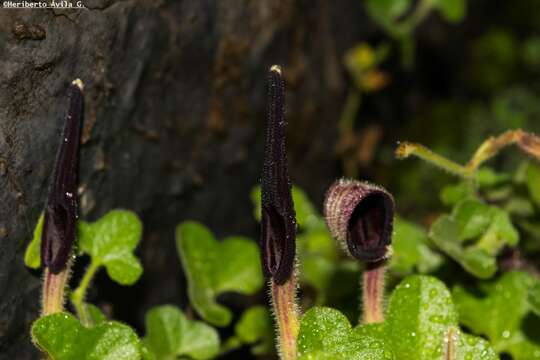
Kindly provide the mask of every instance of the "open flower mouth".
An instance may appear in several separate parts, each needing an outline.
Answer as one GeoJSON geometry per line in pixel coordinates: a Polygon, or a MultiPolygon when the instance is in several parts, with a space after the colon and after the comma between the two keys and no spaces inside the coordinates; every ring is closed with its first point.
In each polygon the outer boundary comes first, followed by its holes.
{"type": "Polygon", "coordinates": [[[368,262],[372,262],[381,260],[386,257],[387,251],[387,246],[390,245],[393,219],[393,202],[387,193],[375,191],[364,198],[359,202],[351,215],[347,228],[347,243],[350,253],[356,258],[368,262]]]}
{"type": "Polygon", "coordinates": [[[69,215],[75,213],[75,209],[61,205],[49,206],[45,211],[45,215],[43,233],[43,238],[47,243],[44,244],[44,249],[43,264],[49,268],[51,272],[56,273],[62,271],[66,264],[70,254],[72,245],[75,239],[76,225],[75,227],[76,218],[69,215]]]}
{"type": "Polygon", "coordinates": [[[294,242],[294,228],[290,229],[285,218],[281,215],[272,207],[263,207],[262,212],[262,242],[264,261],[268,275],[272,277],[277,284],[285,282],[289,276],[294,264],[295,245],[294,242]]]}
{"type": "Polygon", "coordinates": [[[349,180],[338,180],[330,188],[327,193],[324,206],[326,222],[331,233],[355,259],[370,262],[375,262],[385,259],[388,255],[388,247],[391,243],[394,211],[394,200],[390,193],[380,187],[368,183],[349,180]]]}

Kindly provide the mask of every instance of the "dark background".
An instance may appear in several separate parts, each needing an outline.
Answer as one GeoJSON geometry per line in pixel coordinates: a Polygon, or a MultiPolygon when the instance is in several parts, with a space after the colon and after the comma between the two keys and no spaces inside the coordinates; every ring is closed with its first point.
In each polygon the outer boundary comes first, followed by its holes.
{"type": "MultiPolygon", "coordinates": [[[[0,359],[38,359],[28,336],[30,323],[38,316],[40,301],[40,275],[24,268],[23,254],[45,200],[62,124],[67,85],[77,77],[85,82],[86,107],[81,160],[80,193],[82,219],[91,220],[118,206],[136,211],[144,223],[144,238],[138,252],[146,271],[135,287],[118,287],[101,274],[88,297],[115,317],[141,330],[145,311],[152,306],[165,303],[186,304],[185,286],[174,244],[174,225],[189,218],[203,222],[220,237],[237,233],[257,238],[257,225],[253,218],[249,191],[257,183],[261,169],[267,68],[274,63],[283,65],[287,83],[288,150],[291,176],[320,208],[326,187],[343,172],[336,150],[338,122],[351,81],[343,64],[343,53],[361,41],[390,43],[392,50],[382,67],[391,80],[383,90],[364,98],[355,126],[361,140],[367,129],[375,127],[381,135],[367,160],[358,165],[360,177],[380,182],[396,194],[399,211],[414,217],[419,206],[432,207],[429,189],[447,178],[423,175],[430,171],[417,164],[395,161],[392,152],[397,141],[407,139],[428,144],[463,162],[484,136],[511,127],[523,126],[533,130],[539,127],[538,76],[540,67],[519,56],[526,40],[539,33],[540,7],[537,1],[473,1],[468,4],[466,18],[461,24],[449,24],[434,12],[415,31],[416,54],[413,66],[404,69],[396,44],[367,15],[361,0],[323,1],[209,1],[94,1],[86,1],[87,10],[0,10],[0,359]],[[494,45],[485,38],[495,33],[494,45]],[[501,106],[510,108],[510,113],[499,110],[501,106]]],[[[84,266],[84,261],[75,268],[75,280],[84,266]]]]}

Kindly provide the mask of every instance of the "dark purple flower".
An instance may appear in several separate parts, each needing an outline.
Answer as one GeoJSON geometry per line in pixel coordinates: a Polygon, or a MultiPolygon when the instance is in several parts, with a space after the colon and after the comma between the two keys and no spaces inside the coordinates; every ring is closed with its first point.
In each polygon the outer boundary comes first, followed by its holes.
{"type": "Polygon", "coordinates": [[[284,100],[284,82],[281,70],[278,66],[272,66],[269,72],[268,87],[269,102],[263,171],[262,178],[261,251],[264,270],[267,276],[271,276],[274,282],[280,285],[286,282],[290,277],[294,267],[295,257],[296,220],[291,191],[291,183],[288,175],[285,142],[284,100]]]}
{"type": "Polygon", "coordinates": [[[392,195],[382,188],[368,183],[349,180],[338,180],[331,186],[326,195],[324,209],[326,222],[331,233],[353,257],[366,262],[376,262],[384,259],[390,256],[388,248],[391,242],[393,228],[394,202],[392,195]]]}
{"type": "Polygon", "coordinates": [[[80,136],[84,110],[83,87],[81,80],[75,80],[68,89],[68,106],[62,139],[57,155],[52,182],[44,214],[41,249],[41,257],[43,266],[48,268],[53,273],[58,273],[65,269],[69,259],[76,234],[77,208],[77,183],[80,136]]]}

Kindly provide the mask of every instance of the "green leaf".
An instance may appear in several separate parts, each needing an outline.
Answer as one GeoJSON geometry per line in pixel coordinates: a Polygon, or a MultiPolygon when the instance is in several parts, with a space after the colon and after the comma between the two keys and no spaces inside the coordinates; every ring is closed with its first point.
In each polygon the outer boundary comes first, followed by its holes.
{"type": "Polygon", "coordinates": [[[337,270],[340,260],[339,261],[340,251],[337,243],[325,228],[321,230],[315,230],[305,231],[297,237],[297,245],[299,262],[301,269],[300,274],[302,283],[312,286],[316,291],[316,304],[323,304],[326,300],[330,284],[337,270]]]}
{"type": "Polygon", "coordinates": [[[443,204],[450,206],[452,206],[467,198],[474,198],[474,193],[470,184],[466,182],[458,182],[460,183],[445,186],[442,190],[440,194],[440,198],[443,204]]]}
{"type": "Polygon", "coordinates": [[[427,273],[435,270],[442,262],[442,257],[438,254],[434,252],[427,246],[428,239],[427,232],[421,227],[396,216],[394,223],[394,232],[392,245],[394,250],[391,258],[390,265],[391,270],[396,273],[402,275],[407,275],[411,273],[416,269],[422,273],[427,273]]]}
{"type": "Polygon", "coordinates": [[[445,339],[449,329],[457,324],[457,314],[453,306],[451,296],[445,285],[435,278],[422,276],[410,276],[401,282],[393,292],[389,302],[386,325],[388,334],[393,345],[394,352],[402,358],[411,359],[439,359],[445,351],[445,339]]]}
{"type": "Polygon", "coordinates": [[[271,352],[273,345],[274,331],[272,321],[268,309],[263,306],[254,306],[245,311],[240,319],[235,326],[235,332],[238,338],[245,344],[254,344],[252,351],[253,354],[263,354],[271,352]]]}
{"type": "Polygon", "coordinates": [[[460,22],[465,17],[466,11],[466,0],[435,0],[435,6],[440,12],[448,22],[455,23],[460,22]]]}
{"type": "Polygon", "coordinates": [[[85,328],[73,315],[66,313],[57,313],[40,318],[33,323],[31,331],[33,341],[53,360],[136,360],[141,359],[140,342],[135,332],[129,326],[116,322],[106,322],[91,328],[85,328]]]}
{"type": "Polygon", "coordinates": [[[142,266],[133,253],[141,238],[142,230],[142,225],[136,214],[130,211],[124,210],[114,210],[109,212],[94,223],[89,223],[79,222],[79,245],[82,252],[90,255],[94,263],[105,266],[105,267],[110,278],[122,285],[130,285],[136,282],[143,272],[142,266]]]}
{"type": "Polygon", "coordinates": [[[323,307],[313,307],[302,317],[297,346],[300,360],[313,359],[317,359],[352,360],[356,359],[385,360],[393,359],[391,351],[378,336],[370,336],[369,332],[359,327],[355,329],[352,328],[347,318],[337,310],[323,307]]]}
{"type": "Polygon", "coordinates": [[[321,256],[313,255],[305,255],[301,257],[301,269],[300,273],[302,282],[311,286],[317,291],[316,298],[316,302],[318,305],[325,303],[327,297],[327,293],[336,271],[336,265],[332,262],[321,256]]]}
{"type": "Polygon", "coordinates": [[[148,351],[154,355],[156,360],[174,359],[178,356],[188,356],[193,359],[209,359],[215,357],[219,351],[219,337],[216,330],[202,322],[188,320],[182,312],[176,307],[169,305],[164,305],[151,309],[146,315],[146,335],[143,341],[148,351]]]}
{"type": "Polygon", "coordinates": [[[526,172],[526,181],[529,192],[532,199],[536,204],[540,206],[540,167],[535,163],[531,162],[527,165],[526,172]]]}
{"type": "Polygon", "coordinates": [[[429,236],[439,248],[457,262],[467,271],[477,277],[482,278],[488,278],[494,275],[496,271],[496,265],[495,258],[482,249],[468,248],[464,248],[459,240],[460,234],[460,228],[457,222],[451,216],[441,216],[432,225],[430,231],[429,236]]]}
{"type": "Polygon", "coordinates": [[[459,227],[459,240],[462,241],[475,238],[484,233],[492,220],[492,212],[490,207],[477,200],[467,199],[458,203],[454,208],[452,214],[453,219],[455,219],[459,227]]]}
{"type": "MultiPolygon", "coordinates": [[[[480,360],[499,360],[499,359],[489,342],[480,337],[477,337],[454,330],[448,334],[448,340],[454,342],[453,347],[454,354],[453,359],[480,360]]],[[[447,358],[450,358],[447,354],[447,358]]]]}
{"type": "Polygon", "coordinates": [[[485,340],[462,332],[458,325],[458,316],[449,291],[442,282],[433,277],[413,275],[406,278],[396,288],[390,297],[386,319],[383,323],[362,325],[352,329],[346,317],[337,310],[320,307],[311,308],[302,318],[298,340],[298,351],[301,359],[394,359],[421,360],[456,360],[460,359],[477,360],[497,360],[495,352],[485,340]]]}
{"type": "Polygon", "coordinates": [[[38,269],[41,265],[40,253],[41,249],[41,240],[44,217],[43,213],[41,213],[33,233],[33,238],[27,247],[25,252],[24,259],[25,265],[30,268],[34,269],[38,269]]]}
{"type": "Polygon", "coordinates": [[[82,306],[86,307],[85,308],[86,313],[89,315],[91,322],[94,326],[103,323],[107,321],[107,318],[103,312],[96,306],[92,304],[87,303],[83,303],[82,306]]]}
{"type": "Polygon", "coordinates": [[[514,227],[507,212],[501,209],[495,207],[491,207],[492,217],[490,226],[476,244],[476,247],[484,250],[488,253],[493,256],[497,255],[502,248],[506,245],[514,247],[518,244],[519,239],[519,235],[517,231],[514,227]]]}
{"type": "Polygon", "coordinates": [[[533,216],[535,211],[532,201],[528,198],[517,195],[511,197],[504,206],[504,210],[508,213],[512,215],[523,217],[528,217],[533,216]]]}
{"type": "Polygon", "coordinates": [[[365,3],[366,9],[371,17],[378,23],[383,27],[387,28],[391,28],[393,23],[404,15],[409,9],[411,5],[411,0],[367,0],[365,3]]]}
{"type": "Polygon", "coordinates": [[[465,270],[479,278],[484,279],[489,278],[493,276],[497,269],[496,258],[488,253],[482,249],[472,248],[468,248],[463,251],[462,255],[462,259],[459,261],[465,270]]]}
{"type": "Polygon", "coordinates": [[[319,230],[313,230],[305,231],[301,234],[297,236],[297,246],[299,250],[299,253],[311,255],[319,256],[329,261],[334,263],[338,261],[341,253],[337,242],[332,237],[326,228],[319,230]]]}
{"type": "Polygon", "coordinates": [[[217,241],[207,228],[196,222],[188,221],[176,226],[176,239],[177,247],[188,282],[188,293],[191,303],[202,318],[211,323],[218,326],[226,326],[231,322],[232,314],[228,309],[216,302],[216,298],[221,292],[232,291],[250,295],[260,290],[264,282],[262,274],[258,246],[251,240],[240,237],[230,237],[221,242],[217,241]]]}
{"type": "Polygon", "coordinates": [[[530,288],[528,294],[528,301],[532,311],[537,315],[540,316],[540,282],[538,281],[534,281],[534,283],[530,288]]]}
{"type": "Polygon", "coordinates": [[[442,216],[433,223],[430,230],[429,236],[438,247],[459,263],[465,270],[479,278],[489,278],[496,272],[496,257],[504,246],[516,246],[519,240],[519,234],[513,225],[507,212],[499,208],[486,205],[477,200],[471,199],[465,199],[456,204],[451,215],[442,216]]]}
{"type": "Polygon", "coordinates": [[[496,351],[500,353],[510,353],[515,360],[540,358],[540,335],[538,331],[540,324],[540,318],[529,316],[531,308],[527,297],[533,283],[532,278],[527,274],[515,271],[504,274],[499,280],[482,284],[482,294],[473,294],[460,286],[456,286],[453,291],[453,295],[459,314],[461,322],[475,333],[487,336],[496,351]]]}
{"type": "Polygon", "coordinates": [[[475,178],[478,186],[482,188],[485,187],[491,187],[503,184],[510,180],[510,175],[503,173],[497,173],[492,169],[488,167],[483,167],[477,170],[475,178]]]}
{"type": "Polygon", "coordinates": [[[450,352],[456,355],[452,359],[496,359],[495,354],[486,342],[481,339],[461,333],[458,327],[458,316],[449,291],[442,282],[433,277],[413,275],[406,278],[398,285],[390,297],[385,324],[385,333],[392,346],[393,352],[401,359],[416,359],[420,360],[447,359],[450,352]]]}

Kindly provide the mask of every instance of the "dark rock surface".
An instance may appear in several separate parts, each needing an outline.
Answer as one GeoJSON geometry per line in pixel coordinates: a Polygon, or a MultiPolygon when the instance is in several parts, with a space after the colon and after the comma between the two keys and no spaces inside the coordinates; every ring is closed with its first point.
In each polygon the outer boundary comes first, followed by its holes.
{"type": "Polygon", "coordinates": [[[248,192],[257,182],[261,167],[263,140],[266,68],[273,63],[284,65],[288,83],[287,108],[291,176],[320,204],[326,186],[332,181],[337,168],[333,152],[335,127],[345,89],[341,57],[368,29],[359,21],[363,18],[360,1],[254,1],[244,0],[128,1],[86,1],[87,10],[0,10],[0,359],[38,359],[28,336],[29,325],[39,312],[40,277],[23,267],[23,253],[46,197],[60,133],[67,86],[76,77],[85,82],[86,108],[82,150],[80,185],[82,218],[91,220],[113,208],[122,207],[137,211],[146,227],[139,252],[146,270],[142,280],[133,288],[121,288],[99,275],[96,288],[90,293],[90,301],[110,306],[115,316],[140,328],[145,311],[152,305],[185,301],[183,280],[174,245],[174,226],[183,219],[199,219],[219,235],[240,234],[258,236],[248,192]]]}

